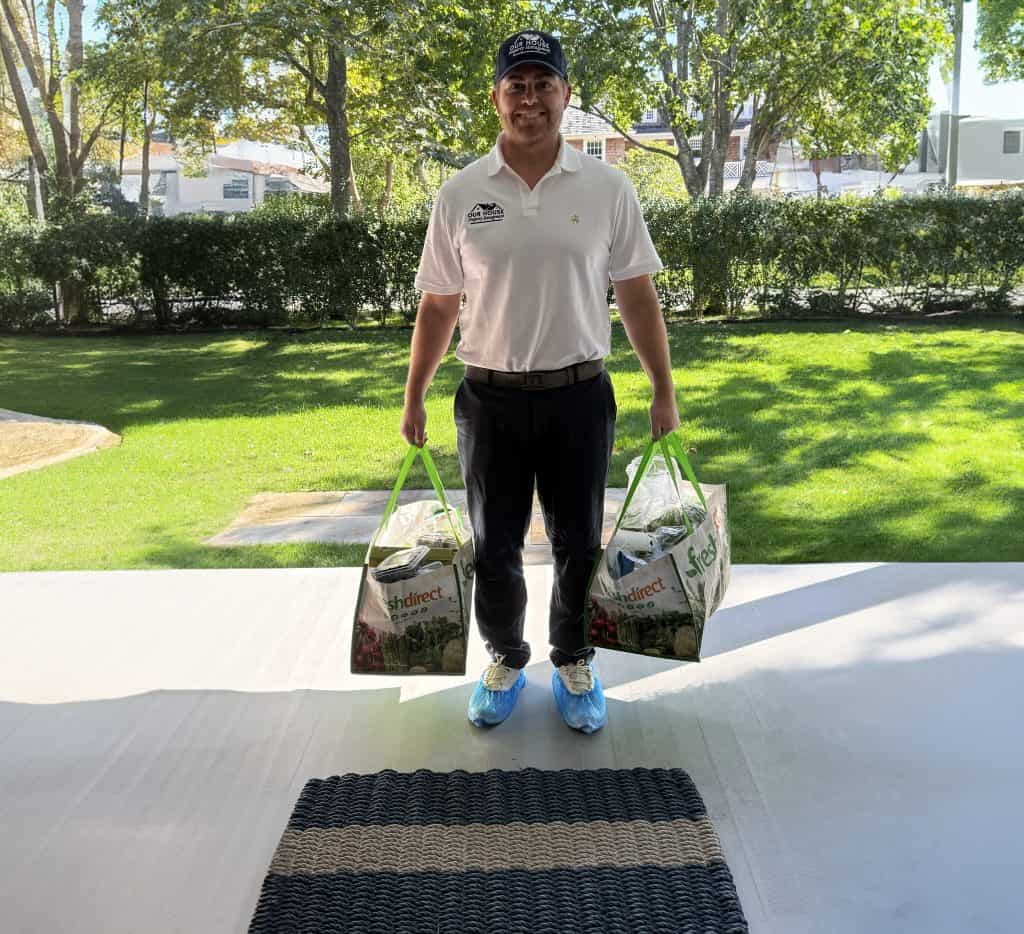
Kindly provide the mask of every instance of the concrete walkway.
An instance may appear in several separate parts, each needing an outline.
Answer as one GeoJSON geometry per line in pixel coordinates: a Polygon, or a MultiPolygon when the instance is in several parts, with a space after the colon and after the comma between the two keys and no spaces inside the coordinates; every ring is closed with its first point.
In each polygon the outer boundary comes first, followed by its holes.
{"type": "Polygon", "coordinates": [[[156,934],[246,931],[269,862],[298,794],[308,778],[377,770],[682,767],[694,778],[718,832],[754,934],[1017,934],[1023,917],[1024,725],[1019,711],[1024,672],[1024,563],[738,566],[724,606],[709,623],[700,665],[599,651],[597,664],[608,696],[609,726],[591,738],[573,733],[562,724],[551,697],[546,628],[552,567],[527,567],[527,635],[534,652],[521,702],[507,723],[483,733],[466,722],[466,703],[485,658],[478,636],[471,638],[468,675],[403,678],[349,675],[348,653],[359,568],[0,574],[0,930],[14,934],[156,934]]]}
{"type": "MultiPolygon", "coordinates": [[[[391,491],[305,492],[285,494],[259,494],[248,503],[246,508],[228,528],[204,543],[212,547],[303,542],[369,543],[381,522],[391,491]]],[[[524,565],[551,563],[551,552],[539,500],[535,492],[531,524],[524,549],[524,565]]],[[[607,488],[605,500],[605,519],[601,544],[608,544],[617,516],[628,490],[624,488],[607,488]]],[[[399,505],[424,499],[438,499],[434,489],[403,489],[399,495],[399,505]]],[[[466,514],[466,495],[464,490],[445,491],[447,499],[466,514]]]]}

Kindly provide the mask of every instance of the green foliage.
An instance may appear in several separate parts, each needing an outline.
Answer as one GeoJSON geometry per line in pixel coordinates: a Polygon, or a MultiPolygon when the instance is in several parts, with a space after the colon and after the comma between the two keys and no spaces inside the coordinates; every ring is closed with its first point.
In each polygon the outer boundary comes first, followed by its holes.
{"type": "MultiPolygon", "coordinates": [[[[168,327],[344,322],[413,323],[420,296],[413,284],[428,220],[427,206],[335,219],[327,199],[280,197],[249,213],[213,217],[198,215],[147,219],[100,215],[72,218],[43,227],[0,225],[0,322],[13,327],[39,321],[40,306],[59,284],[76,289],[91,321],[124,321],[168,327]]],[[[645,219],[666,269],[654,278],[666,315],[743,314],[755,309],[763,315],[844,315],[862,311],[916,313],[952,308],[1005,312],[1024,265],[1024,196],[1014,193],[985,198],[953,193],[901,198],[776,199],[739,192],[728,197],[678,201],[661,198],[646,202],[645,219]]]]}
{"type": "Polygon", "coordinates": [[[1018,0],[979,0],[977,25],[976,42],[980,55],[980,63],[986,82],[1012,81],[1024,79],[1024,5],[1018,0]]]}
{"type": "Polygon", "coordinates": [[[666,269],[653,278],[666,313],[741,315],[753,306],[763,315],[850,314],[862,311],[920,313],[949,308],[984,311],[1005,311],[1024,264],[1024,197],[1017,193],[985,198],[948,193],[924,197],[812,199],[757,198],[738,191],[729,197],[678,203],[660,199],[644,205],[647,224],[666,269]]]}
{"type": "MultiPolygon", "coordinates": [[[[758,147],[769,139],[791,136],[813,157],[861,151],[879,152],[886,167],[895,170],[911,159],[930,108],[927,94],[929,65],[949,48],[941,0],[928,0],[909,6],[900,0],[753,0],[747,3],[718,3],[713,0],[674,0],[650,5],[618,0],[595,4],[581,0],[560,0],[553,6],[565,22],[564,39],[574,85],[584,109],[607,114],[623,127],[636,122],[645,108],[656,107],[680,137],[701,136],[723,112],[737,116],[741,104],[751,100],[755,111],[750,137],[758,147]]],[[[690,196],[723,195],[722,181],[708,172],[715,159],[710,153],[698,162],[684,151],[679,157],[686,170],[690,196]]]]}
{"type": "Polygon", "coordinates": [[[614,166],[624,172],[631,180],[641,201],[645,203],[662,200],[673,201],[683,201],[689,198],[686,186],[677,163],[672,159],[634,146],[614,166]]]}
{"type": "Polygon", "coordinates": [[[9,224],[24,223],[28,221],[29,215],[25,187],[20,184],[0,184],[0,225],[9,224]]]}

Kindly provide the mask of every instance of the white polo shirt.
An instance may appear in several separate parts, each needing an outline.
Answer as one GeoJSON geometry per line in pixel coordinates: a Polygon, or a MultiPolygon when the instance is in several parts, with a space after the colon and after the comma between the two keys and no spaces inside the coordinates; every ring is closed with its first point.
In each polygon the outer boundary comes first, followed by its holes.
{"type": "Polygon", "coordinates": [[[415,286],[422,291],[438,294],[466,293],[466,302],[459,319],[460,339],[454,354],[464,363],[502,371],[553,370],[609,354],[611,326],[607,297],[608,283],[657,272],[663,268],[646,226],[635,190],[625,173],[568,145],[562,137],[556,163],[532,190],[504,161],[499,138],[489,154],[466,167],[442,185],[432,210],[415,286]]]}

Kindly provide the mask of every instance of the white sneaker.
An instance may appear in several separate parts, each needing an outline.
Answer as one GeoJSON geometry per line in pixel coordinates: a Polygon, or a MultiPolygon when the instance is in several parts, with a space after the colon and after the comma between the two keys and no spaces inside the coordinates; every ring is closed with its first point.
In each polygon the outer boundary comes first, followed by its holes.
{"type": "Polygon", "coordinates": [[[594,688],[595,674],[592,661],[589,665],[583,659],[557,667],[558,673],[563,685],[570,694],[577,695],[587,694],[594,688]]]}
{"type": "Polygon", "coordinates": [[[512,668],[503,664],[504,655],[499,654],[487,667],[483,673],[480,680],[488,690],[497,691],[507,691],[514,687],[521,673],[521,669],[512,668]]]}

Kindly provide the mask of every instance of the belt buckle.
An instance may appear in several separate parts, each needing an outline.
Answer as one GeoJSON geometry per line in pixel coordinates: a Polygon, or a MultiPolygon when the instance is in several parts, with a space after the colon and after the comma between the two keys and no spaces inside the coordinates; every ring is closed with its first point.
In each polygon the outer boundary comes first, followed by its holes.
{"type": "Polygon", "coordinates": [[[524,388],[532,389],[543,388],[543,373],[528,373],[524,373],[524,388]]]}

